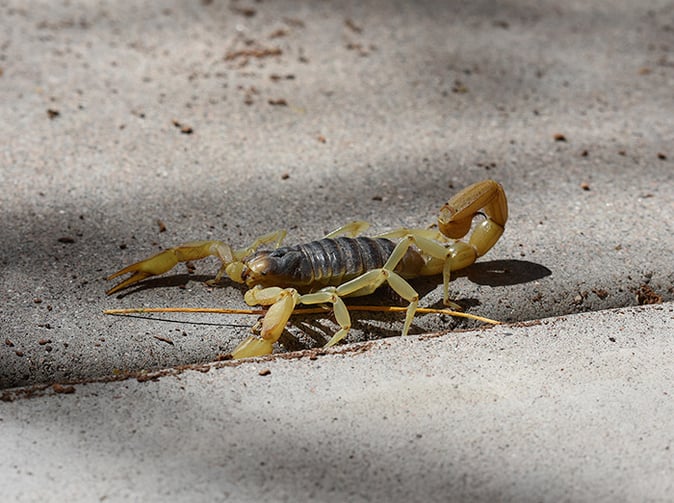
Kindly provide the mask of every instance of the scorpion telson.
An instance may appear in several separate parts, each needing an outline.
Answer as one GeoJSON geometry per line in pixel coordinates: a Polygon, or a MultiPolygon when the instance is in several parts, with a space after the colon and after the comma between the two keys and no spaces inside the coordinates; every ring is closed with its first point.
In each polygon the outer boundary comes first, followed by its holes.
{"type": "Polygon", "coordinates": [[[235,282],[244,283],[251,288],[244,295],[248,305],[270,306],[262,321],[261,334],[251,336],[238,345],[232,354],[235,359],[270,354],[297,304],[332,304],[339,330],[325,346],[330,347],[346,337],[351,325],[350,317],[342,297],[369,295],[385,283],[409,303],[402,334],[407,335],[417,307],[419,295],[406,280],[417,277],[443,274],[444,305],[454,305],[449,299],[449,283],[451,271],[466,268],[491,249],[503,233],[508,212],[506,195],[501,185],[492,180],[485,180],[467,187],[454,196],[441,208],[438,220],[438,230],[402,228],[373,237],[355,237],[369,226],[364,222],[351,222],[317,241],[279,248],[286,231],[276,231],[260,237],[249,246],[238,250],[221,241],[201,241],[188,243],[165,250],[149,258],[126,267],[108,277],[112,279],[127,273],[131,276],[106,292],[111,295],[148,277],[165,273],[179,263],[214,256],[219,258],[222,264],[213,282],[219,282],[224,274],[235,282]],[[467,242],[458,240],[470,232],[473,219],[478,213],[486,218],[475,226],[467,242]],[[273,244],[274,249],[257,251],[261,246],[273,244]]]}

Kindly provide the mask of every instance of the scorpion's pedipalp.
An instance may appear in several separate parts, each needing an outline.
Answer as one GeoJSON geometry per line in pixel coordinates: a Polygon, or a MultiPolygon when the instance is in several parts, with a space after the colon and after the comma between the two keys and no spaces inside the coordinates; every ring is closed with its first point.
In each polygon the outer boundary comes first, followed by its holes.
{"type": "Polygon", "coordinates": [[[194,261],[213,256],[218,258],[221,262],[221,266],[214,279],[209,283],[218,283],[226,272],[234,282],[243,282],[241,275],[244,258],[255,252],[257,248],[265,244],[274,243],[277,248],[286,235],[286,230],[278,230],[264,235],[258,238],[249,246],[235,251],[227,244],[221,241],[214,240],[190,242],[163,251],[153,256],[126,267],[109,276],[108,280],[127,273],[133,273],[133,275],[112,288],[105,293],[109,295],[123,289],[151,276],[159,275],[169,271],[180,262],[194,261]]]}
{"type": "Polygon", "coordinates": [[[114,273],[106,279],[110,280],[127,273],[133,273],[133,275],[107,291],[108,296],[151,276],[159,275],[169,271],[181,262],[203,259],[209,256],[217,256],[223,264],[215,280],[220,280],[226,266],[233,261],[231,247],[220,241],[199,241],[185,244],[165,250],[155,255],[126,267],[114,273]]]}
{"type": "Polygon", "coordinates": [[[175,251],[173,250],[165,250],[151,257],[128,266],[118,271],[107,277],[107,281],[128,273],[134,273],[130,277],[108,290],[105,294],[110,295],[116,292],[134,284],[148,277],[161,274],[168,271],[174,267],[178,262],[175,251]]]}
{"type": "MultiPolygon", "coordinates": [[[[106,295],[110,295],[125,288],[143,280],[153,275],[149,273],[141,271],[136,271],[133,275],[106,291],[106,295]]],[[[108,277],[107,280],[112,279],[117,276],[123,274],[127,272],[131,272],[130,266],[108,277]]]]}

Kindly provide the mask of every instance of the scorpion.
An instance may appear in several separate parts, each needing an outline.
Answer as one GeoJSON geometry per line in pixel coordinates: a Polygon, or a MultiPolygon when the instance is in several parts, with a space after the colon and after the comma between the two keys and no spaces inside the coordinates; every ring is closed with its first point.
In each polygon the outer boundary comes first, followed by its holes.
{"type": "Polygon", "coordinates": [[[443,304],[457,306],[449,300],[450,272],[466,268],[491,249],[503,233],[508,214],[507,199],[502,186],[494,180],[483,180],[465,188],[452,197],[440,210],[436,228],[419,229],[401,228],[372,237],[359,236],[370,225],[365,222],[357,221],[346,224],[317,241],[281,247],[286,231],[280,230],[261,236],[246,248],[236,249],[221,241],[213,240],[189,242],[166,250],[122,269],[109,276],[108,281],[131,272],[129,277],[107,291],[110,295],[152,276],[163,274],[182,262],[197,260],[213,256],[220,260],[221,266],[211,284],[217,284],[225,274],[233,281],[249,286],[243,298],[248,305],[270,306],[262,320],[259,334],[249,336],[234,349],[231,356],[236,359],[271,354],[291,315],[297,305],[331,305],[339,329],[324,347],[333,346],[346,337],[351,327],[350,315],[342,298],[369,295],[385,283],[408,303],[402,335],[407,335],[418,306],[419,296],[407,280],[422,276],[443,275],[443,304]],[[479,214],[485,218],[475,226],[467,242],[460,240],[470,232],[473,220],[479,214]],[[274,243],[274,248],[266,251],[259,248],[274,243]]]}

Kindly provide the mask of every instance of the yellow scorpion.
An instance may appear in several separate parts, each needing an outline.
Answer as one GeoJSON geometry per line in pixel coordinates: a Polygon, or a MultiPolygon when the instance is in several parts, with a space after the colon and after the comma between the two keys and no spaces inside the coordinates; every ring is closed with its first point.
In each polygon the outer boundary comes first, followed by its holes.
{"type": "Polygon", "coordinates": [[[109,276],[108,280],[132,272],[130,277],[108,290],[106,294],[112,294],[149,277],[167,272],[179,263],[216,256],[222,264],[212,283],[217,283],[225,274],[233,281],[246,284],[250,289],[244,294],[247,305],[270,306],[263,319],[259,335],[252,335],[238,345],[231,355],[236,359],[270,354],[281,335],[296,305],[331,304],[340,328],[325,346],[332,346],[347,336],[351,326],[350,314],[342,298],[368,295],[386,283],[408,303],[402,335],[407,335],[418,305],[419,295],[406,280],[417,277],[443,274],[444,305],[452,305],[449,299],[450,272],[467,267],[491,249],[503,233],[508,211],[506,195],[501,185],[493,180],[484,180],[465,188],[449,200],[440,210],[436,229],[418,229],[402,228],[373,237],[357,237],[370,225],[360,221],[348,223],[319,240],[293,246],[279,247],[287,232],[281,230],[259,237],[250,246],[236,250],[224,242],[215,240],[190,242],[164,251],[124,268],[109,276]],[[471,230],[473,218],[480,213],[485,217],[474,229],[467,243],[460,240],[471,230]],[[261,246],[275,243],[274,250],[258,250],[261,246]]]}

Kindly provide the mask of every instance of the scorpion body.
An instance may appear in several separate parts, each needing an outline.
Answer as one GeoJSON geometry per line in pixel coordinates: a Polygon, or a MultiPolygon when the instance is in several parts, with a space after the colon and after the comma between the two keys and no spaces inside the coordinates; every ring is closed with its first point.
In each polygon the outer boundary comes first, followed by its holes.
{"type": "MultiPolygon", "coordinates": [[[[244,260],[245,265],[241,277],[250,286],[259,285],[263,287],[276,286],[286,288],[291,287],[303,292],[315,291],[327,286],[338,286],[362,275],[368,271],[381,268],[391,255],[398,243],[385,238],[355,237],[341,237],[337,238],[325,238],[311,242],[278,248],[270,251],[258,251],[244,260]]],[[[411,278],[419,276],[425,260],[414,248],[409,248],[394,270],[404,278],[411,278]]]]}
{"type": "Polygon", "coordinates": [[[349,314],[342,297],[368,295],[386,283],[401,297],[409,303],[402,333],[407,334],[418,305],[419,295],[406,280],[414,277],[443,274],[444,304],[452,305],[449,299],[450,272],[467,267],[493,247],[503,233],[508,214],[507,199],[501,185],[492,180],[484,180],[465,188],[449,200],[440,210],[436,229],[399,229],[374,237],[355,237],[368,226],[363,222],[352,222],[319,240],[293,246],[279,247],[286,231],[272,232],[257,239],[248,247],[236,250],[222,241],[197,241],[171,248],[120,270],[107,278],[111,279],[127,273],[132,275],[106,292],[111,294],[149,277],[167,272],[179,263],[214,256],[223,264],[213,280],[217,282],[226,274],[231,280],[251,287],[245,294],[245,301],[250,305],[270,306],[263,319],[259,336],[251,336],[237,346],[232,355],[237,358],[270,354],[297,304],[331,304],[340,329],[325,346],[333,346],[347,335],[351,325],[349,314]],[[275,242],[275,250],[256,251],[263,246],[275,242]],[[485,219],[473,227],[473,218],[481,214],[485,219]],[[470,232],[468,242],[460,240],[470,232]]]}

